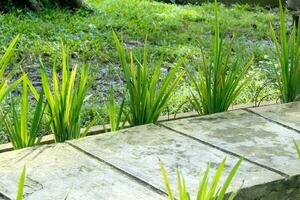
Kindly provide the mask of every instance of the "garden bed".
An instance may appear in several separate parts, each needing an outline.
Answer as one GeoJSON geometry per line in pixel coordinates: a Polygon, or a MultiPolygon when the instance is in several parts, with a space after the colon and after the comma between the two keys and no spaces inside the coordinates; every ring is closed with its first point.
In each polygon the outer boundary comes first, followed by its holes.
{"type": "MultiPolygon", "coordinates": [[[[188,5],[184,6],[172,5],[149,1],[125,0],[127,1],[113,0],[102,1],[90,0],[86,2],[91,9],[82,8],[76,11],[68,11],[57,9],[51,9],[36,13],[28,11],[18,11],[7,14],[0,14],[1,51],[17,33],[21,34],[15,57],[12,62],[22,61],[21,65],[28,74],[34,85],[39,88],[41,84],[38,59],[40,55],[46,64],[48,75],[51,75],[51,69],[54,58],[61,56],[61,41],[70,48],[72,63],[81,63],[85,62],[89,64],[95,80],[89,94],[93,94],[85,104],[82,113],[82,126],[86,126],[91,119],[96,119],[96,124],[108,124],[107,103],[110,84],[114,89],[116,99],[120,102],[124,95],[124,82],[111,32],[112,28],[119,34],[125,45],[137,53],[143,45],[144,39],[148,34],[148,42],[151,65],[157,61],[160,55],[164,54],[163,73],[167,72],[174,62],[178,60],[186,54],[190,55],[187,61],[187,68],[195,66],[198,61],[202,47],[208,51],[212,48],[211,43],[213,32],[213,4],[205,4],[201,6],[188,5]]],[[[259,101],[277,100],[279,94],[274,78],[274,64],[275,58],[270,36],[269,21],[274,22],[275,28],[279,27],[277,21],[278,9],[266,9],[262,7],[253,7],[245,5],[234,5],[229,7],[221,7],[221,22],[227,35],[225,40],[229,41],[231,35],[235,35],[234,51],[239,52],[243,50],[248,58],[253,53],[255,58],[249,74],[252,79],[250,85],[245,88],[234,104],[255,102],[255,98],[259,101]]],[[[192,106],[186,101],[190,96],[190,85],[182,82],[175,92],[164,114],[179,112],[187,112],[192,111],[192,106]]],[[[2,132],[0,139],[3,142],[7,141],[6,135],[2,132]]],[[[19,90],[13,92],[18,96],[19,90]]]]}
{"type": "MultiPolygon", "coordinates": [[[[74,199],[108,197],[116,200],[126,193],[132,199],[148,196],[154,199],[163,199],[167,193],[172,200],[170,185],[175,186],[173,177],[168,181],[167,170],[173,175],[177,165],[188,174],[186,179],[191,186],[190,195],[197,195],[196,167],[206,168],[206,174],[211,176],[208,169],[217,170],[209,194],[224,200],[224,195],[242,188],[235,199],[298,199],[300,195],[299,189],[300,161],[296,159],[296,151],[300,159],[300,149],[297,144],[300,140],[299,110],[300,50],[300,28],[291,25],[290,14],[282,8],[268,10],[259,6],[210,4],[177,6],[149,1],[130,0],[86,1],[91,8],[85,7],[77,10],[63,11],[55,8],[36,13],[26,10],[16,10],[0,15],[3,22],[0,26],[0,30],[6,34],[10,33],[14,19],[18,21],[14,27],[18,32],[25,31],[26,38],[17,34],[0,58],[0,127],[4,140],[10,141],[12,146],[5,145],[0,148],[0,193],[0,199],[13,199],[17,167],[29,164],[24,196],[23,191],[26,168],[22,172],[17,199],[61,198],[65,195],[74,199]],[[265,101],[292,103],[255,108],[245,108],[239,103],[250,103],[258,106],[265,101]],[[159,179],[162,173],[168,193],[159,179]],[[220,191],[214,187],[218,181],[223,185],[220,191]],[[70,192],[64,195],[66,186],[71,187],[70,192]],[[228,177],[219,179],[223,170],[228,177]],[[60,191],[53,192],[53,182],[60,191]],[[108,123],[108,127],[92,125],[108,123]],[[81,191],[82,181],[88,184],[81,191]],[[236,105],[239,109],[226,112],[236,105]],[[43,47],[55,48],[47,52],[43,47]],[[27,22],[39,22],[37,26],[27,22]],[[45,178],[45,170],[51,179],[45,178]],[[91,194],[86,193],[87,188],[92,190],[91,194]],[[13,67],[17,63],[23,68],[13,67]],[[121,189],[111,191],[111,187],[121,189]],[[41,29],[36,32],[32,27],[41,29]]],[[[178,169],[179,190],[186,190],[183,175],[178,169]]],[[[199,191],[206,193],[207,179],[205,174],[199,191]]],[[[187,192],[179,193],[189,197],[187,192]]]]}

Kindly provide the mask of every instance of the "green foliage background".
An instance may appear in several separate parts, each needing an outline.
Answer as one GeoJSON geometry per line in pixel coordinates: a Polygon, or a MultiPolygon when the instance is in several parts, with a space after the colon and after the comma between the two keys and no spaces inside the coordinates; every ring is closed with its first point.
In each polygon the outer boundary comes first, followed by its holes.
{"type": "MultiPolygon", "coordinates": [[[[279,1],[277,0],[219,0],[219,2],[227,4],[232,4],[236,3],[245,4],[251,4],[265,6],[279,6],[279,1]]],[[[163,1],[169,3],[176,3],[187,4],[185,3],[200,4],[210,2],[214,2],[214,0],[160,0],[158,1],[163,1]]]]}
{"type": "MultiPolygon", "coordinates": [[[[17,34],[21,34],[12,63],[17,63],[22,66],[37,87],[40,83],[40,79],[38,59],[42,56],[47,70],[51,72],[52,63],[56,60],[60,59],[62,43],[69,47],[72,59],[72,64],[85,62],[90,65],[94,80],[90,93],[92,97],[85,103],[82,114],[82,126],[87,125],[87,121],[97,118],[96,124],[102,124],[108,122],[107,109],[106,103],[108,99],[110,85],[114,86],[114,96],[120,103],[124,93],[124,81],[111,31],[115,30],[126,47],[137,53],[141,53],[145,36],[148,38],[149,62],[155,63],[163,54],[164,60],[162,67],[162,73],[166,73],[174,62],[187,55],[185,67],[189,68],[195,65],[201,58],[201,48],[210,53],[212,49],[214,18],[214,9],[212,3],[205,3],[201,5],[181,5],[169,4],[148,0],[86,0],[86,7],[76,10],[68,10],[56,8],[52,9],[45,9],[39,13],[26,10],[14,10],[9,13],[0,13],[0,54],[3,54],[6,47],[17,34]]],[[[262,7],[236,4],[231,6],[220,6],[221,29],[225,34],[225,42],[229,42],[234,34],[235,40],[232,52],[242,52],[247,57],[254,53],[254,63],[247,76],[252,77],[250,85],[242,92],[235,103],[252,103],[258,100],[275,100],[279,97],[274,78],[274,66],[275,56],[271,40],[269,23],[271,22],[276,30],[278,29],[278,9],[266,9],[262,7]]],[[[186,101],[190,94],[190,88],[189,83],[183,81],[177,89],[164,113],[184,112],[192,110],[191,105],[186,101]]],[[[18,92],[13,93],[18,97],[18,92]]],[[[2,139],[7,138],[2,135],[2,139]]]]}

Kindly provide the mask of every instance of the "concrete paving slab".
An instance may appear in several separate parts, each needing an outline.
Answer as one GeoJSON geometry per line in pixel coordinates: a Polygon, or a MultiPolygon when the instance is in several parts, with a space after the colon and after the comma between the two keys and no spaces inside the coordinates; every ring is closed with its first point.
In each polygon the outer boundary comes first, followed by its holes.
{"type": "Polygon", "coordinates": [[[118,200],[153,199],[167,199],[164,195],[165,188],[159,168],[159,158],[163,161],[170,178],[172,187],[176,190],[176,168],[180,167],[184,175],[193,200],[199,183],[199,178],[209,161],[213,169],[211,174],[226,155],[228,160],[225,169],[226,176],[241,155],[246,157],[232,183],[229,191],[238,190],[242,185],[242,189],[235,200],[291,200],[300,199],[300,163],[297,159],[295,150],[292,143],[292,139],[296,139],[300,144],[300,134],[294,130],[300,122],[293,118],[298,118],[297,105],[292,103],[287,105],[271,106],[267,113],[273,113],[266,117],[265,110],[255,114],[256,108],[248,111],[240,110],[212,115],[182,119],[160,123],[159,126],[153,124],[126,129],[117,132],[91,136],[61,144],[47,145],[10,152],[0,153],[0,200],[7,200],[6,196],[14,200],[17,190],[17,186],[23,165],[27,164],[27,175],[25,191],[25,200],[55,200],[64,199],[67,194],[69,199],[82,200],[114,199],[118,200]],[[281,112],[287,112],[284,116],[281,112]],[[270,117],[273,119],[264,119],[270,117]]]}
{"type": "Polygon", "coordinates": [[[105,164],[98,161],[75,149],[67,144],[58,144],[54,145],[48,145],[37,148],[32,148],[21,150],[0,154],[0,193],[5,194],[14,200],[17,193],[17,187],[22,168],[26,163],[27,173],[25,191],[25,200],[64,200],[67,195],[69,200],[101,200],[99,199],[120,200],[149,199],[167,199],[149,188],[144,186],[135,180],[105,164]]]}
{"type": "Polygon", "coordinates": [[[295,149],[293,145],[293,139],[300,141],[300,134],[279,125],[271,122],[251,113],[241,110],[193,118],[172,121],[163,123],[162,125],[192,137],[211,144],[247,158],[253,161],[281,172],[288,175],[295,175],[300,174],[300,162],[297,158],[295,149]]]}
{"type": "MultiPolygon", "coordinates": [[[[119,131],[116,133],[109,133],[91,137],[87,137],[79,140],[68,142],[71,144],[117,167],[164,191],[164,185],[159,168],[159,158],[163,161],[174,189],[176,186],[176,168],[178,165],[184,174],[190,190],[193,197],[195,197],[199,182],[200,172],[204,170],[208,162],[211,162],[213,172],[225,156],[227,156],[227,161],[225,173],[226,175],[237,161],[238,158],[206,145],[187,137],[181,135],[164,128],[152,124],[119,131]]],[[[278,174],[248,162],[244,161],[241,166],[238,173],[231,186],[230,190],[237,190],[244,183],[244,188],[283,179],[284,178],[278,174]]]]}
{"type": "Polygon", "coordinates": [[[299,131],[300,133],[300,102],[295,102],[291,103],[272,106],[266,106],[248,109],[264,117],[269,119],[280,123],[290,127],[299,131]]]}

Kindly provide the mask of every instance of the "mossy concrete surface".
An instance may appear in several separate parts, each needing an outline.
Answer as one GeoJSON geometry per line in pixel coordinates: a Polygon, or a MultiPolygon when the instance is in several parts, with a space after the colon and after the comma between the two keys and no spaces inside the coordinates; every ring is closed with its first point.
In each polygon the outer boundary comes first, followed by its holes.
{"type": "Polygon", "coordinates": [[[146,196],[150,200],[163,199],[160,195],[110,166],[98,161],[66,144],[54,144],[52,145],[45,145],[38,148],[31,148],[5,153],[0,155],[0,189],[3,199],[16,199],[18,182],[23,166],[26,165],[27,171],[24,199],[49,200],[64,200],[68,195],[67,199],[90,200],[107,199],[111,200],[120,199],[141,199],[146,196]]]}
{"type": "Polygon", "coordinates": [[[226,155],[225,176],[241,156],[245,158],[228,191],[234,191],[242,187],[237,198],[245,200],[264,199],[269,200],[300,199],[300,161],[298,161],[292,141],[296,140],[300,143],[299,127],[300,103],[283,105],[269,106],[262,108],[246,109],[199,117],[195,117],[152,124],[126,129],[116,132],[87,137],[65,143],[48,145],[0,154],[0,199],[15,199],[18,181],[22,168],[26,163],[27,173],[24,199],[36,200],[41,199],[64,199],[68,194],[68,199],[87,199],[91,200],[106,199],[128,200],[141,199],[167,199],[166,192],[159,168],[159,159],[163,162],[168,173],[172,187],[176,190],[176,168],[179,167],[184,175],[193,200],[199,183],[199,178],[203,173],[209,161],[212,167],[211,176],[226,155]]]}
{"type": "Polygon", "coordinates": [[[282,104],[275,107],[275,109],[271,106],[272,107],[268,106],[251,109],[248,109],[265,118],[276,123],[276,122],[286,126],[297,130],[299,133],[300,131],[300,102],[293,102],[295,103],[282,104]]]}
{"type": "MultiPolygon", "coordinates": [[[[159,159],[164,163],[170,179],[173,184],[173,188],[176,188],[176,166],[180,167],[185,176],[186,181],[189,185],[192,196],[196,195],[199,182],[199,173],[205,169],[208,162],[210,162],[214,170],[226,155],[227,157],[226,173],[230,170],[239,158],[211,147],[162,127],[154,125],[146,125],[132,129],[124,130],[118,133],[112,133],[83,139],[70,143],[93,155],[110,163],[119,168],[132,174],[139,179],[144,180],[161,190],[164,190],[164,185],[159,168],[159,159]]],[[[231,189],[236,190],[244,183],[244,187],[250,187],[259,183],[265,183],[283,178],[278,174],[248,162],[244,162],[239,171],[239,173],[233,183],[231,189]],[[246,181],[244,177],[248,177],[246,181]]]]}

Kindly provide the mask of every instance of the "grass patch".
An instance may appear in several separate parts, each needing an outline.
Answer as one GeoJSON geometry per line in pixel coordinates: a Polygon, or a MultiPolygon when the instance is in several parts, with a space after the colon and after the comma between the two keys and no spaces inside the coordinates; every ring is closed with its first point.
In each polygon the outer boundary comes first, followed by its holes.
{"type": "MultiPolygon", "coordinates": [[[[35,86],[39,86],[41,81],[38,70],[38,59],[41,55],[46,66],[52,66],[53,61],[58,59],[61,54],[61,44],[63,43],[69,47],[73,63],[83,63],[91,64],[94,81],[90,91],[93,95],[86,103],[83,108],[82,125],[86,125],[88,120],[95,118],[98,125],[108,122],[108,114],[105,107],[100,105],[108,100],[110,85],[113,85],[115,95],[120,103],[124,95],[124,82],[118,57],[111,32],[112,29],[116,31],[127,48],[140,52],[143,52],[143,42],[146,35],[148,39],[149,61],[149,66],[163,55],[162,73],[167,73],[172,63],[188,54],[187,67],[194,66],[200,56],[202,47],[208,51],[212,50],[214,19],[214,5],[210,3],[201,6],[193,5],[174,5],[151,1],[129,0],[86,0],[87,7],[73,11],[57,9],[48,9],[38,13],[17,10],[7,14],[0,14],[0,54],[3,54],[6,46],[16,34],[21,34],[12,62],[20,62],[35,86]]],[[[245,5],[235,5],[228,7],[220,5],[220,25],[226,42],[234,35],[235,41],[232,47],[232,52],[240,52],[242,48],[245,54],[254,53],[254,63],[249,73],[257,72],[256,75],[234,103],[241,103],[254,101],[253,96],[259,100],[265,100],[276,99],[278,92],[274,83],[274,72],[273,68],[274,54],[270,37],[270,22],[274,24],[276,30],[279,25],[275,23],[278,17],[278,10],[267,9],[245,5]],[[262,91],[257,95],[257,91],[262,91]]],[[[189,94],[187,88],[189,84],[182,83],[175,92],[167,107],[163,112],[190,111],[192,106],[185,102],[189,94]]]]}
{"type": "Polygon", "coordinates": [[[216,2],[215,11],[215,26],[214,49],[208,59],[203,51],[203,60],[198,66],[198,70],[196,69],[189,70],[189,77],[196,90],[196,94],[192,93],[192,100],[191,102],[195,110],[201,115],[210,114],[227,111],[234,101],[239,95],[243,88],[248,84],[248,80],[245,78],[253,60],[247,61],[248,58],[242,57],[237,53],[234,60],[230,66],[231,54],[231,43],[228,48],[224,49],[225,43],[224,45],[223,38],[219,36],[221,35],[218,14],[218,7],[216,2]]]}

